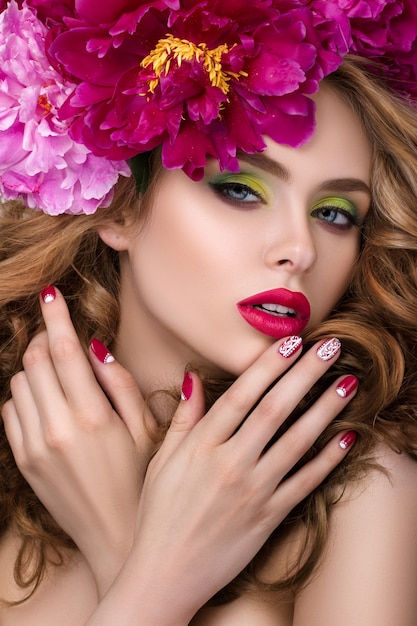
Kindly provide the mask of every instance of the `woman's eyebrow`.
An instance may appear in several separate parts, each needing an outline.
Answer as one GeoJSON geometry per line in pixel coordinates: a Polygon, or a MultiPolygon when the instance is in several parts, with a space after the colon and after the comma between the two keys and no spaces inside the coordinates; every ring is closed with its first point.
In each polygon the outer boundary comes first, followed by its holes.
{"type": "Polygon", "coordinates": [[[282,164],[262,153],[249,154],[238,152],[238,160],[248,163],[253,166],[261,169],[269,173],[286,182],[290,182],[291,178],[290,174],[287,168],[282,164]]]}
{"type": "MultiPolygon", "coordinates": [[[[291,175],[287,168],[282,164],[269,157],[263,153],[248,154],[244,153],[239,153],[238,158],[242,161],[261,169],[269,173],[286,182],[291,182],[291,175]]],[[[343,178],[330,179],[322,182],[319,186],[318,191],[328,191],[342,192],[346,193],[359,191],[364,193],[371,197],[372,193],[370,188],[367,183],[361,179],[349,177],[343,178]]]]}
{"type": "Polygon", "coordinates": [[[331,179],[327,180],[320,184],[319,191],[330,191],[328,190],[339,192],[353,192],[357,191],[362,192],[366,194],[371,198],[372,194],[370,187],[361,179],[353,178],[339,178],[337,179],[331,179]]]}

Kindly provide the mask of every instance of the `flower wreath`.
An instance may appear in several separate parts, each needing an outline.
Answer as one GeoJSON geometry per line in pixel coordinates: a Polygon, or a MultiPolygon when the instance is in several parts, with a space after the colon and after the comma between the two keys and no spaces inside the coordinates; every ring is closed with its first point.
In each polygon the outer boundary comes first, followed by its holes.
{"type": "Polygon", "coordinates": [[[28,206],[50,214],[91,213],[110,202],[118,177],[130,175],[129,161],[160,146],[165,168],[180,168],[195,181],[202,177],[208,156],[217,159],[222,170],[238,171],[237,150],[252,153],[265,149],[264,136],[297,148],[313,135],[315,106],[311,97],[324,77],[337,69],[346,54],[353,53],[377,62],[387,81],[409,97],[417,99],[417,6],[416,0],[135,0],[58,0],[0,0],[0,194],[3,199],[22,198],[28,206]]]}

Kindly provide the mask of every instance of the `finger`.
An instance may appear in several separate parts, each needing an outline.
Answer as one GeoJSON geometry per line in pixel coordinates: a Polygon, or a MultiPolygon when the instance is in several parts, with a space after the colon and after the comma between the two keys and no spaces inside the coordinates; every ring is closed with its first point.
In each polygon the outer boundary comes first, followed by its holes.
{"type": "Polygon", "coordinates": [[[42,433],[41,421],[35,400],[25,372],[21,371],[14,375],[10,382],[10,387],[12,395],[12,399],[9,404],[6,403],[3,411],[7,417],[9,416],[14,420],[18,421],[22,439],[24,445],[29,443],[43,440],[42,433]]]}
{"type": "Polygon", "coordinates": [[[167,459],[193,429],[203,416],[205,412],[205,404],[203,386],[200,378],[194,373],[186,372],[183,383],[182,388],[181,400],[172,420],[162,447],[158,454],[163,459],[167,459]]]}
{"type": "Polygon", "coordinates": [[[298,419],[260,459],[258,466],[260,470],[270,475],[273,483],[280,476],[285,476],[300,459],[311,447],[323,431],[355,395],[358,382],[354,375],[340,378],[325,391],[309,410],[304,413],[302,417],[298,419]],[[349,393],[345,395],[340,395],[339,391],[346,388],[346,380],[349,384],[349,393]]]}
{"type": "Polygon", "coordinates": [[[345,457],[354,444],[357,434],[353,431],[346,431],[333,438],[317,456],[305,465],[293,475],[281,483],[277,488],[270,502],[272,508],[279,516],[282,521],[283,507],[285,508],[284,515],[288,514],[290,510],[317,488],[330,473],[345,457]]]}
{"type": "MultiPolygon", "coordinates": [[[[64,393],[57,375],[52,359],[49,348],[49,342],[46,330],[34,335],[31,341],[23,356],[23,366],[25,374],[25,378],[36,404],[39,408],[42,415],[48,415],[52,410],[55,414],[57,408],[66,402],[64,393]]],[[[24,392],[15,384],[14,389],[14,397],[19,407],[20,394],[24,392]]],[[[23,415],[27,415],[24,411],[23,415]]]]}
{"type": "Polygon", "coordinates": [[[17,457],[21,457],[21,451],[23,447],[23,435],[20,422],[13,399],[9,399],[3,406],[2,411],[2,417],[6,435],[17,463],[17,457]]]}
{"type": "Polygon", "coordinates": [[[207,437],[210,437],[214,445],[223,443],[229,439],[240,425],[245,417],[268,387],[289,368],[300,354],[303,341],[298,337],[287,337],[268,348],[231,386],[216,402],[207,414],[205,421],[208,425],[207,437]]]}
{"type": "Polygon", "coordinates": [[[279,380],[249,416],[235,436],[235,445],[243,447],[245,443],[250,441],[253,454],[257,457],[279,428],[317,381],[334,362],[339,357],[341,345],[339,340],[332,338],[332,339],[317,343],[300,359],[288,373],[279,380]]]}
{"type": "Polygon", "coordinates": [[[61,293],[51,285],[41,293],[41,308],[47,331],[51,358],[63,391],[68,402],[72,407],[81,409],[85,406],[90,406],[95,399],[102,398],[102,393],[93,373],[89,362],[82,348],[72,323],[66,303],[61,293]]]}
{"type": "Polygon", "coordinates": [[[132,375],[126,369],[121,366],[106,347],[96,339],[92,339],[89,354],[91,364],[96,377],[102,388],[110,400],[116,412],[126,425],[132,438],[135,442],[137,449],[145,453],[150,453],[154,446],[153,436],[157,428],[156,422],[151,412],[147,406],[136,382],[132,375]]]}
{"type": "Polygon", "coordinates": [[[36,403],[26,376],[25,372],[21,371],[14,376],[11,381],[11,385],[12,399],[5,403],[2,413],[4,421],[7,436],[11,446],[17,463],[20,469],[27,458],[29,454],[36,456],[42,447],[44,439],[40,418],[36,403]]]}

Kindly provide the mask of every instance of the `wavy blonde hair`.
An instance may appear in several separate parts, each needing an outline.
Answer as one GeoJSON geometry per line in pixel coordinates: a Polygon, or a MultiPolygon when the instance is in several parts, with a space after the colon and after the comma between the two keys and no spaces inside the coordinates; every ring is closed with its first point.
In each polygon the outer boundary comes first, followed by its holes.
{"type": "MultiPolygon", "coordinates": [[[[285,591],[305,582],[315,567],[325,544],[332,505],[340,495],[340,488],[361,477],[373,464],[372,453],[376,440],[383,440],[394,449],[416,457],[417,435],[417,366],[415,352],[417,334],[417,112],[366,71],[363,61],[351,58],[326,80],[356,111],[371,142],[373,154],[372,171],[372,206],[364,226],[362,251],[349,291],[329,319],[308,333],[305,339],[306,348],[320,338],[337,335],[343,342],[343,353],[334,368],[327,373],[286,424],[286,428],[337,375],[354,372],[361,382],[356,397],[325,431],[301,463],[305,463],[337,432],[352,428],[360,434],[357,443],[346,458],[315,491],[292,512],[270,540],[279,542],[282,529],[301,522],[308,530],[295,567],[283,579],[266,586],[258,579],[257,572],[265,557],[263,549],[242,573],[215,598],[220,602],[235,597],[244,589],[265,588],[285,591]]],[[[42,325],[38,297],[39,291],[48,284],[56,284],[66,296],[75,327],[86,350],[92,335],[111,346],[117,334],[119,319],[119,271],[117,254],[102,243],[97,234],[98,228],[115,220],[123,220],[127,212],[141,216],[151,208],[153,191],[158,179],[158,160],[156,156],[151,174],[151,183],[144,197],[138,200],[132,179],[124,179],[118,184],[113,205],[90,216],[49,216],[24,210],[17,202],[4,205],[0,219],[0,405],[10,397],[10,379],[22,366],[22,356],[30,340],[42,325]]],[[[15,580],[30,596],[39,585],[49,563],[61,564],[75,547],[44,508],[18,470],[2,426],[0,436],[0,538],[11,525],[22,541],[15,567],[15,580]]],[[[220,387],[214,386],[211,402],[220,392],[220,387]]]]}

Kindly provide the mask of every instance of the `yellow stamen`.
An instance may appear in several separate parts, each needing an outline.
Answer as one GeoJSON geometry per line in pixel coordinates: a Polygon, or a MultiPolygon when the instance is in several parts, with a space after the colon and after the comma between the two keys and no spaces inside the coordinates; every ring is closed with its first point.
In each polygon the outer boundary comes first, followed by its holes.
{"type": "Polygon", "coordinates": [[[143,59],[141,66],[146,68],[152,65],[156,78],[149,82],[149,92],[154,93],[159,83],[160,78],[163,74],[168,75],[174,60],[180,68],[183,61],[191,61],[195,60],[203,65],[208,74],[211,85],[220,88],[226,96],[230,88],[229,82],[232,78],[239,79],[239,76],[247,76],[245,72],[236,73],[228,71],[223,71],[221,62],[223,54],[226,54],[229,50],[227,43],[210,50],[204,42],[197,45],[187,40],[177,38],[168,33],[166,38],[160,39],[155,47],[146,58],[143,59]]]}
{"type": "Polygon", "coordinates": [[[38,98],[38,104],[45,112],[45,114],[49,113],[52,109],[52,106],[48,99],[45,95],[39,95],[38,98]]]}

